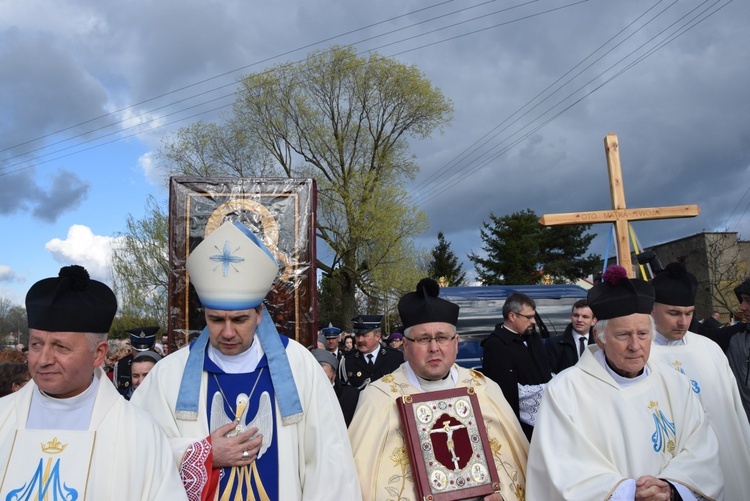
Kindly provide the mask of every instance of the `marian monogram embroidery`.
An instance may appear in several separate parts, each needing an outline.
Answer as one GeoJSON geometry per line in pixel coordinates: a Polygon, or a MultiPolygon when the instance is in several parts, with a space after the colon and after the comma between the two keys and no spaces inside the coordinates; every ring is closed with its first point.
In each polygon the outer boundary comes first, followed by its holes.
{"type": "Polygon", "coordinates": [[[61,444],[56,437],[51,441],[42,445],[42,451],[46,454],[53,456],[45,459],[40,459],[37,467],[32,478],[21,487],[10,491],[6,499],[23,501],[28,500],[53,498],[73,501],[78,499],[79,493],[76,489],[68,487],[62,478],[60,463],[60,459],[51,455],[62,453],[68,444],[61,444]]]}
{"type": "Polygon", "coordinates": [[[652,414],[655,426],[655,431],[651,436],[654,452],[666,452],[674,456],[676,435],[674,422],[669,421],[662,411],[658,407],[658,402],[651,401],[648,407],[652,414]]]}
{"type": "MultiPolygon", "coordinates": [[[[687,376],[687,375],[683,368],[682,369],[682,364],[681,362],[676,360],[672,364],[673,368],[679,372],[687,376]]],[[[698,382],[692,379],[690,379],[692,389],[696,394],[701,392],[701,390],[698,382]]]]}
{"type": "Polygon", "coordinates": [[[91,470],[95,432],[62,430],[56,430],[53,438],[49,440],[50,430],[17,430],[8,461],[0,467],[5,471],[0,474],[0,499],[7,501],[26,501],[49,500],[74,501],[86,498],[87,483],[91,470]]]}

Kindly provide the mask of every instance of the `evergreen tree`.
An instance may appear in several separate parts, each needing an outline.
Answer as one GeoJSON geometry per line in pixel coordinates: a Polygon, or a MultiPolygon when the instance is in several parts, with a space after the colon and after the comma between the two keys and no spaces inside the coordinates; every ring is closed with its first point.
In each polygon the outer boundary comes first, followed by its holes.
{"type": "Polygon", "coordinates": [[[485,285],[522,284],[537,284],[546,278],[555,283],[569,282],[588,275],[594,271],[601,258],[595,254],[583,257],[595,235],[585,233],[590,229],[590,225],[577,225],[544,227],[539,224],[537,215],[530,209],[499,217],[490,212],[490,222],[483,222],[480,235],[484,243],[482,249],[487,257],[471,253],[469,257],[474,264],[478,279],[485,285]]]}
{"type": "Polygon", "coordinates": [[[341,288],[337,282],[324,274],[318,284],[318,324],[327,326],[330,323],[336,323],[340,322],[339,316],[341,300],[341,288]]]}
{"type": "Polygon", "coordinates": [[[465,284],[465,273],[462,269],[462,264],[458,262],[458,257],[454,254],[450,248],[450,243],[446,241],[442,232],[438,232],[438,245],[431,250],[432,259],[429,263],[428,272],[429,277],[434,279],[442,286],[459,286],[465,284]]]}

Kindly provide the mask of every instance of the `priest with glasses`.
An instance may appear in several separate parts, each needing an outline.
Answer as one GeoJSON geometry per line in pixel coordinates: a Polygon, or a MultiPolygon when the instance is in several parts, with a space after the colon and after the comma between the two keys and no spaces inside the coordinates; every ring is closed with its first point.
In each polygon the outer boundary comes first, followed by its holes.
{"type": "MultiPolygon", "coordinates": [[[[513,412],[498,385],[478,372],[455,365],[458,348],[458,335],[456,331],[459,306],[438,297],[440,287],[433,279],[422,279],[415,290],[403,296],[398,303],[398,310],[404,328],[404,350],[405,362],[393,372],[371,383],[363,390],[349,431],[363,499],[372,500],[400,499],[405,500],[418,500],[413,472],[407,453],[396,401],[401,396],[470,386],[476,392],[486,427],[491,450],[502,488],[500,492],[487,496],[485,500],[524,500],[525,476],[528,442],[513,412]]],[[[449,428],[441,431],[447,434],[453,431],[449,428]]]]}

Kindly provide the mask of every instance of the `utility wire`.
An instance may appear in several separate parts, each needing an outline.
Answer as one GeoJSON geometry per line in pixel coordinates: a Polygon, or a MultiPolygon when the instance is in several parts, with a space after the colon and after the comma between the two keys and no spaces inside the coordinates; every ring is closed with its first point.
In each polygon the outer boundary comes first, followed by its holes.
{"type": "MultiPolygon", "coordinates": [[[[7,165],[0,170],[0,176],[6,175],[30,168],[34,165],[41,165],[62,158],[70,156],[72,154],[65,154],[61,156],[55,156],[42,161],[37,161],[41,158],[49,157],[58,153],[66,151],[110,136],[119,134],[123,130],[128,130],[139,127],[147,123],[152,123],[164,118],[164,115],[156,118],[152,118],[139,124],[122,129],[118,129],[113,132],[85,140],[74,145],[39,155],[32,159],[25,159],[15,163],[7,165]],[[34,163],[23,168],[19,166],[32,162],[34,163]],[[10,170],[14,167],[19,167],[18,169],[10,170]]],[[[470,35],[493,28],[524,20],[589,1],[590,0],[581,0],[559,7],[551,8],[547,10],[500,23],[489,27],[455,36],[450,38],[406,50],[395,55],[397,55],[418,50],[422,48],[453,40],[461,37],[470,35]]],[[[139,118],[153,113],[153,111],[165,108],[173,104],[171,103],[155,109],[144,112],[136,116],[100,127],[92,131],[86,131],[81,133],[74,137],[75,138],[86,136],[91,134],[135,118],[139,118]]],[[[150,131],[154,129],[181,122],[185,120],[216,111],[221,109],[230,107],[234,103],[230,103],[224,106],[207,110],[201,113],[163,124],[156,127],[149,128],[141,133],[150,131]]],[[[364,41],[369,41],[399,31],[441,18],[446,16],[445,14],[415,23],[405,28],[400,28],[386,33],[361,40],[350,45],[355,45],[364,41]]],[[[473,18],[472,20],[483,19],[492,15],[503,12],[533,3],[540,0],[532,0],[515,6],[503,8],[487,14],[473,18]]],[[[414,36],[403,39],[400,42],[406,41],[457,26],[466,23],[462,21],[414,36]]],[[[207,101],[170,113],[165,116],[171,116],[192,109],[199,107],[208,102],[230,97],[235,93],[232,93],[207,101]]],[[[183,102],[191,99],[197,96],[205,95],[219,89],[235,85],[237,83],[232,83],[210,90],[201,93],[178,101],[183,102]]],[[[32,151],[40,151],[48,149],[51,145],[61,144],[74,138],[68,138],[52,144],[41,147],[32,151]]],[[[393,45],[396,42],[391,42],[359,53],[369,52],[393,45]]],[[[477,6],[471,6],[451,12],[451,14],[460,13],[474,8],[477,6]]],[[[15,158],[26,155],[31,152],[16,155],[10,158],[15,158]]],[[[131,134],[123,137],[123,139],[131,137],[139,134],[131,134]]],[[[106,141],[100,145],[110,144],[116,141],[106,141]]],[[[94,148],[91,147],[75,151],[87,151],[94,148]]],[[[287,67],[296,63],[288,63],[282,67],[287,67]]],[[[148,102],[158,98],[157,97],[141,102],[148,102]]],[[[347,33],[359,31],[366,28],[362,28],[347,33]]],[[[188,88],[198,84],[190,85],[183,88],[188,88]]],[[[491,2],[485,2],[478,5],[484,5],[491,2]]],[[[263,61],[271,60],[275,58],[270,58],[263,61]]],[[[394,57],[394,55],[389,55],[386,57],[394,57]]],[[[232,72],[227,72],[221,75],[228,74],[232,72]]],[[[65,130],[76,127],[72,126],[65,130]]],[[[166,93],[162,95],[167,95],[172,93],[166,93]]],[[[133,106],[122,109],[125,110],[133,106]]],[[[383,23],[375,23],[375,25],[383,23]]],[[[93,121],[93,119],[85,123],[93,121]]],[[[248,66],[239,69],[250,67],[248,66]]],[[[212,80],[213,78],[205,80],[212,80]]]]}
{"type": "MultiPolygon", "coordinates": [[[[491,130],[427,178],[413,187],[418,190],[422,186],[429,184],[432,179],[439,176],[446,170],[458,165],[460,161],[466,159],[483,146],[487,145],[491,140],[507,129],[506,127],[498,131],[502,125],[509,121],[543,95],[595,54],[601,50],[632,26],[650,11],[656,7],[662,0],[658,1],[621,30],[562,75],[502,121],[491,130]]],[[[511,123],[511,125],[550,98],[583,72],[594,64],[594,62],[563,83],[560,87],[524,113],[511,123]]],[[[597,62],[631,37],[646,25],[644,25],[597,59],[597,62]]],[[[676,0],[670,6],[677,4],[676,0]]],[[[481,156],[475,160],[481,160],[481,156]]]]}
{"type": "MultiPolygon", "coordinates": [[[[413,199],[415,204],[419,206],[423,205],[467,178],[496,159],[558,117],[581,101],[653,54],[664,46],[705,20],[723,8],[726,4],[705,15],[707,9],[715,5],[718,1],[699,13],[672,33],[668,35],[666,39],[608,78],[561,110],[531,129],[485,160],[475,165],[469,164],[452,173],[450,178],[441,180],[426,191],[413,199]]],[[[505,139],[493,147],[490,151],[498,148],[509,141],[536,122],[571,98],[624,61],[675,25],[676,21],[633,51],[574,91],[569,94],[505,139]]],[[[679,19],[684,19],[689,13],[679,19]]]]}
{"type": "MultiPolygon", "coordinates": [[[[423,9],[419,9],[403,15],[397,16],[353,30],[267,58],[159,95],[59,130],[15,145],[0,149],[0,153],[39,141],[95,122],[105,118],[115,117],[121,113],[137,107],[197,86],[247,69],[317,45],[405,17],[448,3],[453,0],[448,0],[423,9]]],[[[33,153],[101,131],[105,129],[117,126],[129,121],[150,115],[157,111],[203,96],[207,95],[222,89],[236,86],[236,81],[229,83],[150,109],[133,116],[123,119],[119,119],[93,129],[86,130],[78,134],[5,158],[6,161],[26,156],[33,153]]],[[[352,46],[379,38],[448,16],[468,11],[496,1],[489,0],[479,4],[463,8],[425,20],[417,22],[407,26],[363,39],[348,45],[352,46]]],[[[481,16],[477,19],[510,9],[506,8],[481,16]]],[[[17,166],[31,160],[26,160],[4,167],[6,168],[17,166]]],[[[286,63],[283,67],[293,66],[303,60],[286,63]]],[[[192,109],[205,103],[200,103],[185,109],[192,109]]],[[[536,2],[540,0],[531,0],[522,5],[536,2]]],[[[234,92],[221,97],[234,96],[234,92]]],[[[90,142],[99,138],[94,138],[84,142],[90,142]]]]}
{"type": "MultiPolygon", "coordinates": [[[[423,205],[496,159],[590,95],[597,90],[683,34],[720,10],[733,0],[730,1],[700,18],[696,16],[691,20],[692,24],[686,23],[673,33],[669,37],[605,81],[552,116],[514,140],[488,158],[475,165],[471,163],[454,172],[449,178],[439,180],[436,184],[430,180],[441,177],[444,171],[475,154],[493,139],[526,116],[595,64],[602,59],[634,34],[630,35],[610,49],[572,77],[550,94],[493,135],[495,131],[542,95],[621,34],[657,6],[654,4],[632,22],[564,74],[511,115],[428,178],[421,182],[419,186],[428,185],[428,190],[412,200],[418,205],[423,205]],[[469,168],[469,175],[464,174],[469,168]]],[[[0,152],[28,144],[41,139],[82,126],[158,99],[234,73],[265,62],[350,34],[389,22],[393,20],[449,3],[442,2],[432,6],[353,30],[256,62],[154,97],[104,115],[2,150],[0,152]]],[[[36,162],[37,165],[73,155],[142,134],[146,131],[137,131],[127,135],[121,135],[123,131],[139,129],[147,125],[162,121],[167,117],[173,116],[214,102],[233,97],[236,93],[232,92],[185,108],[152,118],[138,124],[114,131],[86,141],[41,155],[42,158],[64,152],[88,143],[117,135],[117,138],[55,157],[42,162],[36,162]]],[[[598,78],[602,76],[646,45],[643,44],[616,63],[539,115],[510,136],[483,153],[472,162],[477,162],[516,136],[569,99],[598,78]]],[[[549,9],[454,36],[399,52],[388,56],[392,57],[481,32],[583,3],[588,0],[582,0],[576,2],[549,9]]],[[[496,11],[396,41],[387,43],[375,48],[362,52],[369,52],[422,37],[464,24],[486,18],[491,15],[528,5],[532,2],[525,3],[497,10],[496,11]]],[[[100,127],[80,134],[74,138],[83,136],[135,119],[195,98],[207,95],[227,87],[235,86],[237,82],[232,82],[150,110],[133,117],[100,127]]],[[[485,2],[480,4],[430,18],[408,26],[396,29],[355,42],[353,45],[376,39],[454,14],[484,5],[491,2],[485,2]]],[[[172,121],[150,126],[147,131],[151,131],[163,127],[188,120],[229,107],[231,104],[219,106],[172,121]]],[[[73,138],[69,138],[31,151],[40,151],[73,138]]],[[[674,2],[648,21],[650,23],[674,4],[674,2]]],[[[703,11],[703,14],[721,1],[717,0],[703,11]]],[[[5,169],[23,164],[29,160],[4,167],[5,169]]],[[[0,171],[0,176],[11,173],[0,171]]],[[[750,204],[748,204],[742,216],[746,213],[750,204]]],[[[636,32],[644,28],[644,23],[636,32]]],[[[665,33],[664,29],[657,36],[665,33]]],[[[24,168],[11,171],[16,172],[24,168]]],[[[669,26],[674,26],[678,21],[669,26]]]]}
{"type": "MultiPolygon", "coordinates": [[[[447,0],[430,6],[416,10],[359,28],[352,30],[312,43],[248,64],[190,84],[158,95],[87,120],[21,143],[0,149],[0,153],[43,139],[47,138],[108,117],[113,116],[142,105],[215,80],[246,70],[254,66],[277,59],[281,57],[325,43],[348,35],[384,24],[447,4],[454,0],[447,0]]],[[[170,105],[178,103],[197,96],[204,95],[206,91],[155,109],[158,110],[170,105]]],[[[235,82],[211,89],[215,90],[234,85],[235,82]]]]}

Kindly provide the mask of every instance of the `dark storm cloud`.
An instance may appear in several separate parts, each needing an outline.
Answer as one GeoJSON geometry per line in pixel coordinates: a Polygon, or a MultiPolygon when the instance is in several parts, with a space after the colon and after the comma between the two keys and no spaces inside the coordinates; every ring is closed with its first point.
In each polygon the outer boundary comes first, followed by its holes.
{"type": "Polygon", "coordinates": [[[40,157],[31,151],[55,140],[51,139],[22,144],[32,139],[41,137],[85,120],[102,114],[107,96],[103,88],[67,50],[60,47],[58,41],[48,34],[24,33],[12,28],[0,33],[0,151],[0,159],[4,160],[0,173],[10,171],[23,166],[20,162],[33,156],[40,157]]]}
{"type": "Polygon", "coordinates": [[[75,173],[65,170],[61,170],[51,176],[48,187],[40,186],[36,169],[31,168],[0,177],[0,216],[6,216],[26,212],[30,212],[36,218],[48,223],[55,222],[59,216],[79,206],[89,193],[89,185],[78,177],[75,173]]]}
{"type": "Polygon", "coordinates": [[[3,176],[0,176],[0,216],[5,216],[25,212],[39,195],[40,191],[36,185],[34,168],[21,171],[3,176]]]}
{"type": "Polygon", "coordinates": [[[38,199],[34,201],[34,207],[32,212],[35,217],[47,222],[55,222],[60,215],[78,207],[88,194],[90,188],[89,184],[77,177],[75,173],[65,170],[61,170],[54,175],[51,180],[49,189],[40,193],[38,199]]]}
{"type": "MultiPolygon", "coordinates": [[[[529,208],[538,214],[606,209],[610,203],[603,139],[609,131],[619,135],[626,197],[629,208],[698,203],[701,216],[677,222],[635,223],[636,232],[645,246],[707,230],[733,229],[750,235],[750,212],[740,219],[750,199],[746,193],[750,182],[750,100],[746,99],[750,81],[750,2],[630,0],[626,2],[555,0],[511,4],[494,2],[436,2],[426,5],[423,1],[341,2],[323,0],[252,3],[229,0],[218,3],[193,0],[150,2],[134,8],[130,2],[81,1],[67,4],[55,23],[19,31],[0,23],[0,149],[100,114],[105,106],[116,110],[190,85],[187,89],[127,109],[117,117],[161,118],[160,124],[170,124],[139,137],[156,148],[162,136],[197,119],[214,120],[218,111],[201,116],[196,113],[230,104],[235,78],[274,63],[301,59],[308,51],[335,43],[356,43],[360,51],[374,50],[418,67],[455,104],[455,122],[429,139],[412,143],[422,173],[408,187],[416,202],[429,216],[431,229],[417,241],[429,249],[442,229],[458,256],[480,249],[479,229],[491,211],[500,216],[529,208]],[[723,8],[676,31],[680,21],[712,5],[723,8]],[[258,62],[236,74],[231,70],[258,62]],[[197,114],[185,123],[177,119],[197,114]]],[[[0,177],[1,215],[26,207],[39,216],[75,206],[87,192],[82,180],[59,175],[54,183],[61,191],[40,189],[28,173],[18,172],[12,192],[0,177]],[[30,205],[29,200],[43,200],[42,205],[30,205]]],[[[595,231],[605,236],[609,228],[601,224],[595,231]]],[[[601,244],[595,242],[591,250],[602,254],[601,244]]]]}
{"type": "MultiPolygon", "coordinates": [[[[203,2],[188,2],[183,3],[167,2],[148,3],[136,10],[125,6],[114,6],[107,14],[113,27],[110,35],[126,42],[129,55],[125,61],[132,93],[136,99],[155,97],[154,90],[168,91],[196,82],[205,77],[217,75],[251,61],[241,61],[238,56],[252,34],[243,32],[253,21],[251,8],[238,5],[226,9],[210,7],[203,2]],[[175,22],[175,7],[180,9],[179,22],[175,22]],[[235,8],[240,10],[234,16],[230,11],[235,8]]],[[[230,76],[193,90],[203,90],[234,81],[234,77],[230,76]]],[[[231,94],[232,89],[225,89],[224,93],[231,94]]]]}
{"type": "MultiPolygon", "coordinates": [[[[531,207],[537,214],[605,209],[611,206],[603,142],[607,132],[618,133],[628,207],[698,204],[703,212],[698,218],[667,222],[634,223],[637,234],[645,246],[699,232],[723,230],[730,214],[748,187],[749,127],[746,119],[750,106],[741,89],[750,85],[748,53],[740,50],[750,39],[742,27],[748,23],[749,6],[735,2],[584,98],[614,73],[605,69],[627,55],[674,20],[679,11],[663,13],[652,23],[524,117],[510,124],[529,109],[522,107],[539,93],[571,69],[583,71],[577,64],[648,7],[645,2],[607,3],[618,12],[603,12],[599,3],[575,12],[571,9],[546,22],[528,23],[527,44],[520,43],[521,32],[509,32],[501,58],[488,58],[484,66],[461,61],[455,78],[434,69],[434,80],[455,102],[460,129],[455,125],[428,145],[415,145],[424,170],[416,182],[415,194],[430,217],[431,230],[422,240],[433,247],[436,234],[440,229],[463,253],[480,248],[479,229],[491,211],[500,216],[531,207]],[[563,107],[582,97],[580,102],[490,162],[463,162],[447,170],[457,177],[442,194],[430,197],[423,194],[440,191],[434,179],[428,186],[419,184],[495,127],[508,128],[484,148],[499,151],[543,121],[532,119],[580,87],[563,107]],[[468,92],[452,87],[458,81],[468,92]],[[450,151],[435,151],[438,144],[450,151]],[[474,239],[466,237],[474,227],[474,239]]],[[[734,231],[750,230],[750,214],[734,231]]],[[[592,230],[606,235],[610,228],[602,224],[592,230]]],[[[750,200],[746,195],[734,220],[750,200]]],[[[696,2],[689,2],[685,9],[695,8],[696,2]]]]}

